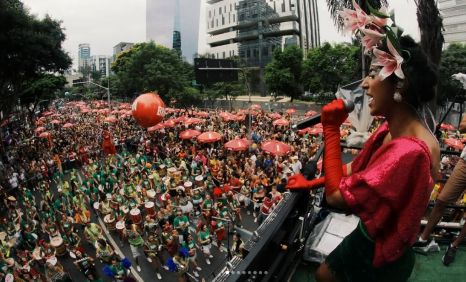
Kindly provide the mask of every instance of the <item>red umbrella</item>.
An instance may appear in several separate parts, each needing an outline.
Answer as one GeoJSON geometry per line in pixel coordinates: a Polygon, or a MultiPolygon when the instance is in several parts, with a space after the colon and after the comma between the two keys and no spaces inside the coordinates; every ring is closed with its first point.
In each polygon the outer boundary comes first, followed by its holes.
{"type": "Polygon", "coordinates": [[[202,120],[198,118],[189,118],[184,121],[184,122],[186,125],[197,124],[202,122],[204,120],[202,120]]]}
{"type": "Polygon", "coordinates": [[[148,132],[153,132],[157,130],[163,129],[165,127],[163,123],[160,123],[156,125],[148,128],[147,129],[148,132]]]}
{"type": "Polygon", "coordinates": [[[246,139],[241,139],[237,138],[239,139],[234,139],[224,144],[224,146],[227,150],[234,151],[244,151],[248,149],[249,147],[250,141],[246,139]]]}
{"type": "Polygon", "coordinates": [[[250,109],[255,110],[260,110],[261,108],[261,106],[257,104],[252,104],[254,105],[251,105],[250,109]]]}
{"type": "Polygon", "coordinates": [[[215,142],[221,140],[222,136],[218,133],[217,132],[209,131],[210,132],[205,132],[201,134],[197,137],[197,140],[201,143],[210,143],[215,142]]]}
{"type": "Polygon", "coordinates": [[[74,124],[70,123],[65,123],[63,126],[63,128],[70,128],[74,126],[74,124]]]}
{"type": "Polygon", "coordinates": [[[165,128],[166,127],[172,128],[176,126],[176,120],[172,119],[170,119],[168,120],[163,123],[165,128]]]}
{"type": "Polygon", "coordinates": [[[52,135],[48,132],[43,132],[38,136],[41,138],[47,138],[51,136],[52,135]]]}
{"type": "Polygon", "coordinates": [[[35,129],[35,132],[38,133],[45,131],[47,129],[44,127],[39,127],[35,129]]]}
{"type": "Polygon", "coordinates": [[[275,120],[276,119],[280,119],[281,117],[282,116],[278,113],[270,113],[268,116],[273,119],[275,120]]]}
{"type": "Polygon", "coordinates": [[[109,116],[103,120],[105,121],[103,122],[113,123],[117,122],[117,118],[113,116],[109,116]]]}
{"type": "Polygon", "coordinates": [[[52,124],[60,124],[61,122],[60,121],[55,119],[56,120],[52,120],[51,123],[52,124]]]}
{"type": "Polygon", "coordinates": [[[49,111],[42,113],[42,116],[46,117],[47,116],[53,115],[54,113],[50,111],[49,111]]]}
{"type": "Polygon", "coordinates": [[[291,109],[287,109],[286,112],[287,114],[291,114],[290,115],[295,113],[296,111],[296,109],[294,108],[289,108],[291,109]]]}
{"type": "Polygon", "coordinates": [[[174,119],[175,122],[178,123],[185,123],[185,122],[188,118],[185,116],[181,116],[179,117],[174,119]]]}
{"type": "Polygon", "coordinates": [[[188,139],[192,139],[200,135],[201,133],[200,131],[194,130],[185,130],[179,134],[179,138],[184,140],[188,139]]]}
{"type": "Polygon", "coordinates": [[[209,113],[207,112],[202,111],[198,112],[195,112],[194,114],[195,116],[204,117],[209,117],[209,113]]]}
{"type": "Polygon", "coordinates": [[[455,131],[456,129],[453,125],[444,123],[442,123],[440,127],[441,129],[451,131],[455,131]]]}
{"type": "Polygon", "coordinates": [[[261,149],[273,155],[277,156],[281,156],[285,155],[291,151],[291,147],[288,145],[282,142],[274,140],[270,141],[266,141],[261,144],[261,149]]]}
{"type": "Polygon", "coordinates": [[[274,123],[271,123],[275,126],[287,126],[289,125],[289,121],[285,119],[278,119],[272,122],[274,123]]]}
{"type": "Polygon", "coordinates": [[[322,133],[323,131],[323,129],[318,127],[314,127],[314,128],[309,127],[301,130],[298,130],[298,134],[302,134],[309,133],[311,135],[318,135],[322,133]]]}
{"type": "Polygon", "coordinates": [[[318,112],[311,110],[309,112],[308,110],[305,114],[306,117],[309,117],[314,116],[318,114],[318,112]]]}
{"type": "Polygon", "coordinates": [[[447,138],[449,139],[445,139],[444,142],[448,147],[451,147],[458,150],[462,150],[464,148],[464,144],[459,140],[454,138],[447,138]]]}

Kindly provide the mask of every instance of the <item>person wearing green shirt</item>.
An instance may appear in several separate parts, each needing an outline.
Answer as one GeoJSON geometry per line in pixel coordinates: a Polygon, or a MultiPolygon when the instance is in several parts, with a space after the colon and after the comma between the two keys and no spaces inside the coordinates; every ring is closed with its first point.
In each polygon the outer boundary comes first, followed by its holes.
{"type": "Polygon", "coordinates": [[[177,208],[177,215],[174,220],[173,222],[174,228],[178,231],[179,237],[179,243],[183,243],[187,237],[189,233],[188,226],[189,228],[189,220],[187,216],[182,214],[182,212],[181,208],[177,208]]]}
{"type": "Polygon", "coordinates": [[[213,258],[213,257],[210,251],[211,247],[211,235],[209,230],[207,224],[204,224],[201,231],[198,234],[198,240],[202,248],[203,253],[206,259],[206,263],[210,266],[210,260],[208,259],[213,258]]]}
{"type": "Polygon", "coordinates": [[[190,234],[189,234],[186,241],[185,241],[182,246],[188,249],[189,256],[188,257],[188,263],[192,267],[194,276],[199,278],[199,275],[197,271],[201,271],[203,269],[202,268],[198,266],[197,259],[197,248],[196,243],[192,235],[190,234]]]}
{"type": "Polygon", "coordinates": [[[144,245],[144,241],[141,236],[138,230],[138,226],[134,224],[131,224],[130,228],[127,233],[128,233],[128,240],[134,260],[135,258],[136,266],[139,273],[141,269],[139,265],[139,258],[141,255],[141,253],[139,249],[144,245]]]}

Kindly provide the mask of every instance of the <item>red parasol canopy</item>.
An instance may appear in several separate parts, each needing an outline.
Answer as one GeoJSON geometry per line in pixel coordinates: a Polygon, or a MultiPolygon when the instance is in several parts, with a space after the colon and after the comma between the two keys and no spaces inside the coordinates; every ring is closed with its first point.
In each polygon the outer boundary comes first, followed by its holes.
{"type": "Polygon", "coordinates": [[[250,109],[255,110],[260,110],[261,108],[261,106],[257,104],[252,104],[254,105],[251,105],[250,109]]]}
{"type": "Polygon", "coordinates": [[[273,119],[275,120],[276,119],[280,119],[281,117],[282,116],[278,113],[270,113],[268,116],[273,119]]]}
{"type": "Polygon", "coordinates": [[[239,139],[234,139],[224,144],[224,146],[227,150],[234,151],[244,151],[248,149],[249,147],[250,141],[246,139],[241,139],[237,138],[239,139]]]}
{"type": "Polygon", "coordinates": [[[291,114],[290,115],[295,113],[296,111],[296,109],[294,108],[289,108],[291,109],[287,109],[286,112],[287,114],[291,114]]]}
{"type": "Polygon", "coordinates": [[[201,134],[197,137],[197,140],[201,143],[210,143],[215,142],[221,140],[222,137],[221,134],[217,133],[218,132],[208,131],[210,132],[205,132],[201,134]]]}
{"type": "Polygon", "coordinates": [[[162,123],[160,123],[156,125],[148,128],[147,129],[148,132],[153,132],[164,128],[164,124],[162,123]]]}
{"type": "Polygon", "coordinates": [[[38,136],[41,138],[47,138],[51,136],[52,135],[48,132],[43,132],[38,136]]]}
{"type": "Polygon", "coordinates": [[[74,126],[74,124],[70,123],[65,123],[63,126],[63,128],[70,128],[74,126]]]}
{"type": "Polygon", "coordinates": [[[444,123],[442,123],[440,127],[441,129],[451,131],[455,131],[456,129],[453,125],[444,123]]]}
{"type": "Polygon", "coordinates": [[[47,129],[44,127],[39,127],[35,129],[35,132],[38,133],[45,131],[47,129]]]}
{"type": "Polygon", "coordinates": [[[197,124],[202,122],[204,120],[202,120],[198,118],[189,118],[184,121],[184,122],[186,125],[197,124]]]}
{"type": "Polygon", "coordinates": [[[209,113],[208,112],[200,111],[199,112],[195,112],[194,115],[196,116],[203,117],[207,118],[205,117],[209,117],[209,113]]]}
{"type": "Polygon", "coordinates": [[[300,130],[298,130],[298,134],[303,134],[301,135],[308,133],[311,135],[318,135],[322,133],[323,131],[323,129],[318,127],[310,127],[300,130]]]}
{"type": "Polygon", "coordinates": [[[168,120],[163,123],[164,127],[172,128],[176,126],[176,120],[174,119],[170,119],[168,120]]]}
{"type": "Polygon", "coordinates": [[[103,120],[105,121],[103,122],[113,123],[117,122],[117,118],[114,116],[109,116],[103,120]]]}
{"type": "Polygon", "coordinates": [[[51,121],[51,124],[58,124],[62,123],[58,120],[55,119],[51,121]]]}
{"type": "Polygon", "coordinates": [[[271,123],[275,126],[287,126],[289,125],[289,121],[285,119],[278,119],[272,122],[274,123],[271,123]]]}
{"type": "Polygon", "coordinates": [[[53,112],[49,111],[42,113],[43,118],[44,117],[49,116],[55,114],[53,112]]]}
{"type": "Polygon", "coordinates": [[[281,156],[285,155],[291,151],[291,147],[288,145],[282,142],[274,140],[270,141],[264,141],[261,145],[262,150],[263,150],[273,155],[277,156],[281,156]]]}
{"type": "Polygon", "coordinates": [[[454,138],[448,138],[444,140],[444,143],[449,147],[451,147],[458,150],[462,150],[464,148],[464,144],[459,140],[454,138]]]}
{"type": "Polygon", "coordinates": [[[200,135],[201,133],[200,131],[194,130],[185,130],[179,134],[179,138],[184,140],[188,139],[192,139],[200,135]]]}
{"type": "Polygon", "coordinates": [[[309,112],[308,110],[305,114],[306,117],[309,117],[314,116],[318,114],[318,112],[311,110],[309,112]]]}

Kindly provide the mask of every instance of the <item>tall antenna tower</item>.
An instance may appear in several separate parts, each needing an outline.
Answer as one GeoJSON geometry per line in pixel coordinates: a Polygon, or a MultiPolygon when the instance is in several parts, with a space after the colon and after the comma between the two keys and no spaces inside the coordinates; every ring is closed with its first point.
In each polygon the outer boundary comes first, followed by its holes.
{"type": "Polygon", "coordinates": [[[175,0],[175,15],[174,22],[173,41],[172,48],[177,51],[180,57],[182,53],[181,48],[181,37],[180,12],[180,0],[175,0]]]}

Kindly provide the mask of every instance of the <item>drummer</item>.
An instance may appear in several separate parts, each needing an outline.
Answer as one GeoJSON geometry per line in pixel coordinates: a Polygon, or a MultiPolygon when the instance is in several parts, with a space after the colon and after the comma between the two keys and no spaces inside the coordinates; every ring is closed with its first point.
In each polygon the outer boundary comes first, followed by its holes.
{"type": "Polygon", "coordinates": [[[212,215],[213,204],[214,204],[213,200],[211,198],[210,194],[206,194],[205,199],[202,203],[201,206],[203,212],[203,216],[204,216],[207,222],[210,222],[210,218],[212,215]]]}
{"type": "Polygon", "coordinates": [[[96,258],[98,258],[102,263],[109,264],[111,263],[111,259],[115,254],[114,250],[113,249],[110,244],[108,244],[103,238],[97,240],[96,245],[96,258]]]}
{"type": "Polygon", "coordinates": [[[113,211],[111,204],[112,195],[110,194],[106,194],[106,196],[105,200],[101,202],[99,208],[100,212],[102,215],[102,217],[104,217],[109,214],[113,211]]]}
{"type": "Polygon", "coordinates": [[[156,274],[157,278],[161,281],[162,277],[160,273],[160,269],[162,264],[163,258],[161,253],[160,252],[162,249],[162,245],[160,241],[157,237],[157,233],[150,233],[145,243],[144,244],[144,252],[146,256],[147,261],[155,266],[156,274]]]}
{"type": "Polygon", "coordinates": [[[141,256],[140,247],[144,246],[144,241],[140,234],[139,229],[138,231],[139,227],[135,224],[131,224],[129,230],[127,231],[128,235],[128,242],[129,242],[133,258],[135,259],[136,265],[138,272],[141,272],[141,268],[139,264],[139,257],[141,256]]]}
{"type": "Polygon", "coordinates": [[[84,236],[85,238],[91,246],[95,247],[97,245],[95,244],[98,239],[103,239],[103,232],[101,227],[95,223],[89,221],[89,222],[86,223],[84,231],[84,236]]]}
{"type": "Polygon", "coordinates": [[[192,267],[194,276],[199,278],[199,274],[198,271],[202,271],[202,268],[198,266],[197,257],[197,246],[192,234],[189,234],[187,240],[184,242],[183,247],[187,248],[189,254],[188,258],[188,262],[192,267]]]}
{"type": "Polygon", "coordinates": [[[182,214],[182,210],[183,209],[179,208],[177,210],[175,219],[173,221],[173,225],[174,227],[177,231],[179,235],[179,243],[183,243],[189,234],[189,220],[187,216],[182,214]]]}
{"type": "Polygon", "coordinates": [[[209,266],[211,263],[209,259],[214,257],[213,256],[210,251],[211,247],[211,234],[207,225],[208,224],[204,224],[201,231],[197,234],[198,241],[201,246],[202,246],[202,250],[206,260],[206,262],[209,266]]]}
{"type": "Polygon", "coordinates": [[[203,199],[200,193],[200,189],[198,188],[196,188],[191,191],[193,191],[192,200],[194,206],[195,214],[196,216],[200,214],[201,210],[201,208],[200,206],[203,201],[203,199]]]}
{"type": "Polygon", "coordinates": [[[159,225],[158,218],[159,217],[155,216],[146,215],[144,223],[144,231],[146,235],[156,233],[159,225]]]}

